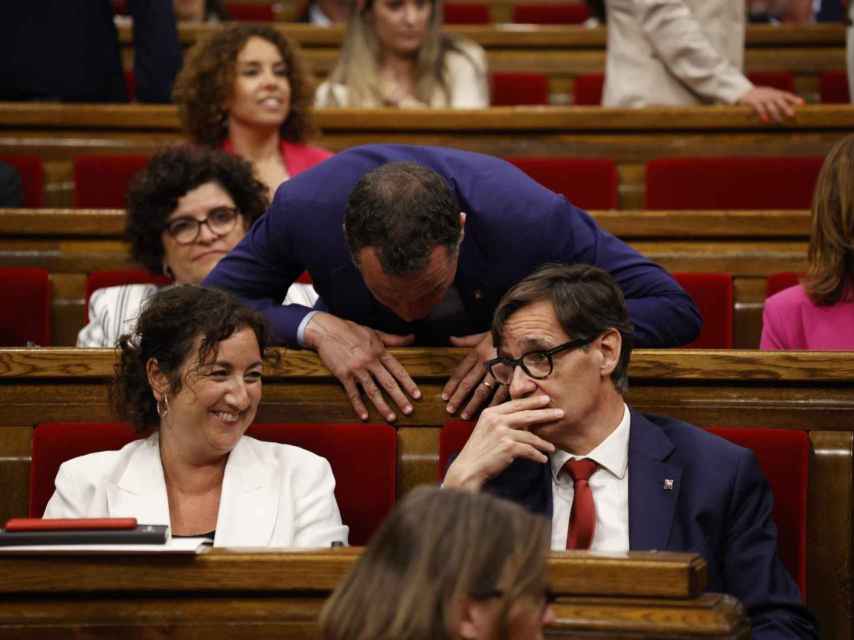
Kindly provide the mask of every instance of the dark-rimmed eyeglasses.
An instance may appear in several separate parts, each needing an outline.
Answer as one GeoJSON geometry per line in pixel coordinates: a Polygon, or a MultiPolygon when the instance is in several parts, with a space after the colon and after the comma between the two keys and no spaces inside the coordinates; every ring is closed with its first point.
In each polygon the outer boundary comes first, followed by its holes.
{"type": "Polygon", "coordinates": [[[196,241],[200,233],[202,224],[206,224],[211,232],[218,236],[226,235],[233,230],[240,214],[239,209],[232,207],[217,207],[209,211],[203,221],[192,217],[179,217],[168,222],[165,227],[165,231],[179,244],[186,245],[196,241]]]}
{"type": "Polygon", "coordinates": [[[597,336],[593,337],[574,339],[548,350],[540,350],[527,352],[519,358],[511,358],[507,356],[499,356],[486,362],[485,365],[498,384],[509,385],[512,380],[516,366],[521,366],[528,376],[535,379],[545,379],[553,372],[553,355],[583,347],[594,341],[597,336]]]}

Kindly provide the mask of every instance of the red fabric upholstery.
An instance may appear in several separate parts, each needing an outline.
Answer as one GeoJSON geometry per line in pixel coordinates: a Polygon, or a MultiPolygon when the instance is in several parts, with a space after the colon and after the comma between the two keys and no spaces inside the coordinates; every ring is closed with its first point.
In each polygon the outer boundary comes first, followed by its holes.
{"type": "Polygon", "coordinates": [[[513,6],[512,21],[516,23],[537,24],[582,24],[591,16],[588,7],[583,1],[574,3],[552,4],[531,4],[517,5],[513,6]]]}
{"type": "Polygon", "coordinates": [[[766,71],[762,72],[750,72],[746,74],[747,78],[756,86],[765,86],[774,88],[792,93],[796,93],[794,77],[792,73],[788,71],[766,71]]]}
{"type": "Polygon", "coordinates": [[[444,13],[444,24],[488,24],[492,21],[489,9],[486,4],[478,3],[454,3],[445,4],[443,9],[444,13]]]}
{"type": "Polygon", "coordinates": [[[806,600],[806,533],[810,443],[805,431],[759,428],[734,428],[712,427],[708,431],[753,451],[762,470],[768,481],[775,499],[773,517],[778,529],[778,554],[800,588],[802,597],[806,600]]]}
{"type": "Polygon", "coordinates": [[[93,292],[102,288],[131,284],[154,284],[160,286],[164,286],[170,283],[170,279],[164,276],[156,275],[141,269],[129,269],[125,270],[96,271],[89,274],[86,281],[85,306],[85,321],[89,322],[88,311],[90,298],[93,292]]]}
{"type": "Polygon", "coordinates": [[[847,104],[851,102],[847,75],[844,70],[836,70],[821,73],[819,77],[819,91],[821,103],[835,104],[847,104]]]}
{"type": "Polygon", "coordinates": [[[646,163],[646,209],[809,209],[817,177],[823,161],[821,157],[732,157],[719,157],[659,158],[646,163]]]}
{"type": "MultiPolygon", "coordinates": [[[[387,425],[341,424],[258,424],[250,428],[248,435],[262,440],[289,444],[301,447],[324,457],[329,461],[336,479],[336,496],[344,523],[350,526],[350,544],[363,546],[394,504],[396,493],[396,474],[397,440],[394,428],[387,425]]],[[[116,423],[47,423],[37,426],[33,434],[30,503],[30,516],[40,517],[54,489],[54,479],[61,463],[74,457],[97,451],[118,449],[138,437],[127,425],[116,423]]]]}
{"type": "Polygon", "coordinates": [[[549,105],[549,84],[548,79],[544,74],[534,73],[518,73],[496,72],[491,74],[491,106],[539,105],[549,105]]]}
{"type": "Polygon", "coordinates": [[[260,2],[258,3],[233,2],[225,2],[225,8],[231,20],[239,21],[270,22],[274,20],[274,9],[273,4],[260,2]]]}
{"type": "MultiPolygon", "coordinates": [[[[806,524],[809,458],[810,445],[807,434],[802,431],[775,429],[713,427],[707,430],[721,437],[753,451],[762,470],[769,482],[775,501],[773,517],[778,529],[778,551],[781,559],[799,586],[802,596],[806,597],[806,524]]],[[[451,457],[463,448],[474,427],[474,421],[448,421],[440,432],[439,479],[443,477],[451,457]]]]}
{"type": "Polygon", "coordinates": [[[782,273],[771,274],[767,277],[766,286],[766,299],[771,296],[781,291],[799,284],[801,274],[793,272],[780,272],[782,273]]]}
{"type": "Polygon", "coordinates": [[[364,545],[394,505],[396,497],[396,481],[397,437],[394,427],[381,424],[315,424],[273,424],[252,426],[248,433],[258,439],[290,444],[304,448],[324,457],[329,461],[336,479],[336,497],[344,523],[350,527],[349,541],[351,545],[364,545]]]}
{"type": "Polygon", "coordinates": [[[124,78],[128,100],[132,102],[136,100],[136,90],[135,75],[133,70],[124,70],[124,78]]]}
{"type": "Polygon", "coordinates": [[[49,346],[51,342],[50,322],[52,289],[47,270],[39,268],[0,268],[0,335],[0,346],[26,346],[28,342],[41,346],[49,346]]]}
{"type": "Polygon", "coordinates": [[[509,157],[505,159],[518,167],[532,178],[551,190],[564,195],[573,204],[584,209],[615,209],[618,205],[618,174],[615,164],[609,159],[562,157],[509,157]]]}
{"type": "Polygon", "coordinates": [[[39,156],[16,155],[0,155],[0,161],[12,166],[16,169],[20,176],[23,189],[23,205],[28,208],[39,208],[44,206],[44,169],[42,160],[39,156]]]}
{"type": "Polygon", "coordinates": [[[74,206],[78,208],[125,208],[128,186],[132,177],[146,166],[149,160],[148,156],[132,155],[81,155],[73,159],[75,189],[74,206]]]}
{"type": "Polygon", "coordinates": [[[605,78],[603,73],[593,73],[576,76],[573,85],[573,104],[577,106],[597,106],[602,104],[602,100],[605,78]]]}
{"type": "Polygon", "coordinates": [[[29,517],[42,517],[45,507],[54,491],[54,481],[61,463],[72,458],[98,451],[111,450],[118,450],[126,444],[139,437],[129,425],[122,423],[42,423],[35,428],[32,439],[32,459],[30,475],[29,517]]]}
{"type": "Polygon", "coordinates": [[[734,288],[731,274],[703,273],[673,273],[674,277],[694,301],[703,319],[703,325],[698,338],[685,347],[706,348],[731,348],[733,344],[733,309],[734,288]]]}

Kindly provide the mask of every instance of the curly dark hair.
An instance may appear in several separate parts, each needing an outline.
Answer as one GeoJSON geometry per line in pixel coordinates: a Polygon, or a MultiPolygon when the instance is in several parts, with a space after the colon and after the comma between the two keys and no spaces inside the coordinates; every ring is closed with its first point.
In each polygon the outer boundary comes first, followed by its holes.
{"type": "Polygon", "coordinates": [[[157,428],[160,422],[156,402],[146,371],[146,364],[152,358],[156,360],[160,369],[169,379],[169,393],[178,393],[182,387],[181,370],[191,357],[196,339],[201,338],[194,368],[200,367],[216,357],[219,343],[243,328],[250,328],[255,335],[262,354],[267,346],[268,330],[262,314],[248,308],[227,292],[195,285],[178,285],[162,289],[151,298],[139,318],[134,332],[121,336],[118,346],[120,352],[110,393],[112,407],[118,417],[130,423],[140,432],[157,428]]]}
{"type": "Polygon", "coordinates": [[[177,206],[178,200],[188,192],[208,182],[215,182],[228,192],[241,214],[246,229],[264,213],[269,203],[266,186],[254,177],[252,166],[248,162],[220,151],[189,145],[180,145],[163,150],[155,155],[145,169],[135,176],[129,188],[125,237],[130,242],[132,257],[154,274],[161,274],[164,251],[161,235],[168,219],[177,206]]]}
{"type": "Polygon", "coordinates": [[[218,30],[210,37],[197,43],[190,51],[174,84],[173,94],[184,128],[194,142],[215,147],[220,147],[228,136],[227,115],[224,105],[231,95],[233,89],[237,56],[248,40],[254,36],[269,41],[277,47],[287,70],[287,78],[290,85],[290,111],[280,130],[281,138],[290,142],[303,143],[314,131],[311,112],[313,93],[310,77],[297,45],[271,26],[235,24],[218,30]]]}
{"type": "Polygon", "coordinates": [[[454,193],[440,175],[428,168],[413,162],[390,162],[362,176],[350,194],[345,215],[345,235],[354,260],[362,248],[376,247],[381,267],[386,274],[396,276],[420,271],[427,265],[432,250],[438,246],[445,246],[451,251],[455,251],[461,237],[460,208],[454,193]]]}

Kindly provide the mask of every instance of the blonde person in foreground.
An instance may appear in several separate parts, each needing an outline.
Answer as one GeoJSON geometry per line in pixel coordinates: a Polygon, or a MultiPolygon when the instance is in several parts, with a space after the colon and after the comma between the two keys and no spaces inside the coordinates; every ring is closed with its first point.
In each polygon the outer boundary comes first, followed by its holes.
{"type": "Polygon", "coordinates": [[[555,621],[545,574],[549,522],[544,518],[532,515],[517,505],[488,495],[422,486],[408,495],[383,524],[347,578],[335,590],[321,613],[320,624],[323,640],[441,640],[505,638],[511,640],[540,640],[544,625],[555,621]]]}
{"type": "Polygon", "coordinates": [[[294,446],[259,441],[244,435],[256,416],[262,389],[262,356],[266,341],[266,329],[261,317],[224,292],[184,284],[163,290],[154,296],[139,319],[135,333],[122,337],[111,398],[118,417],[131,423],[144,437],[116,451],[103,451],[72,459],[61,466],[55,482],[56,490],[45,509],[45,518],[106,517],[135,517],[144,524],[169,524],[173,535],[209,537],[218,546],[327,547],[336,540],[346,544],[348,528],[342,524],[334,493],[335,483],[329,463],[323,458],[294,446]]]}
{"type": "Polygon", "coordinates": [[[489,106],[488,74],[485,53],[480,46],[468,40],[441,32],[442,9],[440,0],[358,0],[351,13],[340,58],[329,79],[318,88],[314,103],[319,107],[419,107],[484,108],[489,106]]]}

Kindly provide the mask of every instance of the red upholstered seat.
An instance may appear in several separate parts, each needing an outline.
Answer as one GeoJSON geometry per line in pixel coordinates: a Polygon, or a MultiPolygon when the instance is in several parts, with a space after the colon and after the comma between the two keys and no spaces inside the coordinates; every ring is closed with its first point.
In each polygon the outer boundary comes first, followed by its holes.
{"type": "Polygon", "coordinates": [[[141,269],[127,269],[123,270],[97,271],[87,275],[85,299],[85,321],[89,322],[88,314],[89,300],[93,292],[99,289],[130,284],[154,284],[158,286],[165,286],[172,281],[163,275],[156,275],[141,269]]]}
{"type": "Polygon", "coordinates": [[[507,157],[506,159],[544,186],[565,196],[571,203],[584,209],[615,209],[618,205],[618,187],[619,177],[615,164],[609,159],[562,157],[507,157]]]}
{"type": "Polygon", "coordinates": [[[273,5],[268,2],[249,3],[245,2],[225,2],[225,8],[231,20],[240,21],[269,22],[274,21],[275,14],[273,5]]]}
{"type": "Polygon", "coordinates": [[[148,156],[132,155],[80,155],[73,159],[75,189],[74,206],[80,208],[125,208],[128,186],[132,177],[146,166],[149,160],[148,156]]]}
{"type": "Polygon", "coordinates": [[[771,274],[767,277],[766,284],[766,299],[771,296],[781,291],[799,284],[801,274],[793,272],[780,272],[782,273],[771,274]]]}
{"type": "Polygon", "coordinates": [[[788,71],[764,71],[762,72],[750,72],[746,74],[747,78],[756,86],[766,86],[792,93],[796,92],[794,77],[792,73],[788,71]]]}
{"type": "Polygon", "coordinates": [[[706,348],[731,348],[733,344],[733,308],[734,288],[731,274],[705,273],[673,273],[674,277],[694,301],[703,319],[703,325],[698,338],[685,347],[706,348]]]}
{"type": "MultiPolygon", "coordinates": [[[[713,427],[707,430],[721,437],[753,451],[760,467],[767,478],[775,499],[773,517],[778,529],[778,553],[801,590],[802,596],[806,598],[806,531],[808,476],[810,445],[807,434],[802,431],[778,429],[713,427]]],[[[439,480],[443,477],[451,458],[463,448],[474,426],[473,421],[448,421],[440,432],[439,463],[439,480]]]]}
{"type": "MultiPolygon", "coordinates": [[[[395,429],[387,425],[343,424],[258,424],[249,429],[248,434],[258,439],[295,445],[321,455],[329,461],[336,479],[336,496],[344,523],[350,526],[350,544],[363,545],[393,506],[396,495],[396,474],[397,442],[395,429]]],[[[36,427],[33,436],[29,511],[32,517],[40,517],[54,489],[54,479],[61,463],[74,457],[97,451],[118,449],[138,437],[129,426],[119,423],[45,423],[36,427]]]]}
{"type": "Polygon", "coordinates": [[[605,78],[603,73],[591,73],[577,76],[573,83],[573,104],[577,106],[597,106],[602,104],[602,100],[605,78]]]}
{"type": "Polygon", "coordinates": [[[548,79],[544,74],[536,73],[521,73],[495,72],[490,75],[491,85],[491,106],[539,105],[549,105],[549,84],[548,79]]]}
{"type": "Polygon", "coordinates": [[[486,4],[478,3],[454,3],[445,4],[443,9],[444,21],[445,24],[487,24],[491,22],[491,17],[489,9],[486,4]]]}
{"type": "Polygon", "coordinates": [[[584,2],[574,2],[558,4],[522,4],[513,6],[512,21],[516,23],[537,24],[582,24],[591,16],[588,7],[584,2]]]}
{"type": "Polygon", "coordinates": [[[685,209],[809,209],[817,177],[823,161],[822,157],[784,157],[733,156],[729,157],[704,157],[660,158],[646,162],[646,209],[672,210],[685,209]]]}
{"type": "Polygon", "coordinates": [[[774,498],[773,518],[778,529],[778,553],[783,563],[792,575],[800,590],[803,598],[806,599],[806,534],[810,446],[808,435],[805,431],[761,428],[723,427],[711,427],[708,431],[753,451],[762,470],[769,482],[774,498]]]}
{"type": "Polygon", "coordinates": [[[851,102],[847,73],[843,70],[836,70],[832,71],[824,72],[819,75],[819,91],[821,103],[835,104],[847,104],[851,102]]]}
{"type": "Polygon", "coordinates": [[[0,346],[25,346],[29,343],[41,346],[49,346],[51,342],[50,322],[52,289],[47,270],[39,268],[10,268],[0,268],[0,346]]]}
{"type": "Polygon", "coordinates": [[[44,169],[42,160],[39,156],[17,155],[0,155],[0,161],[14,167],[20,176],[23,189],[23,205],[28,208],[39,208],[44,206],[44,169]]]}

